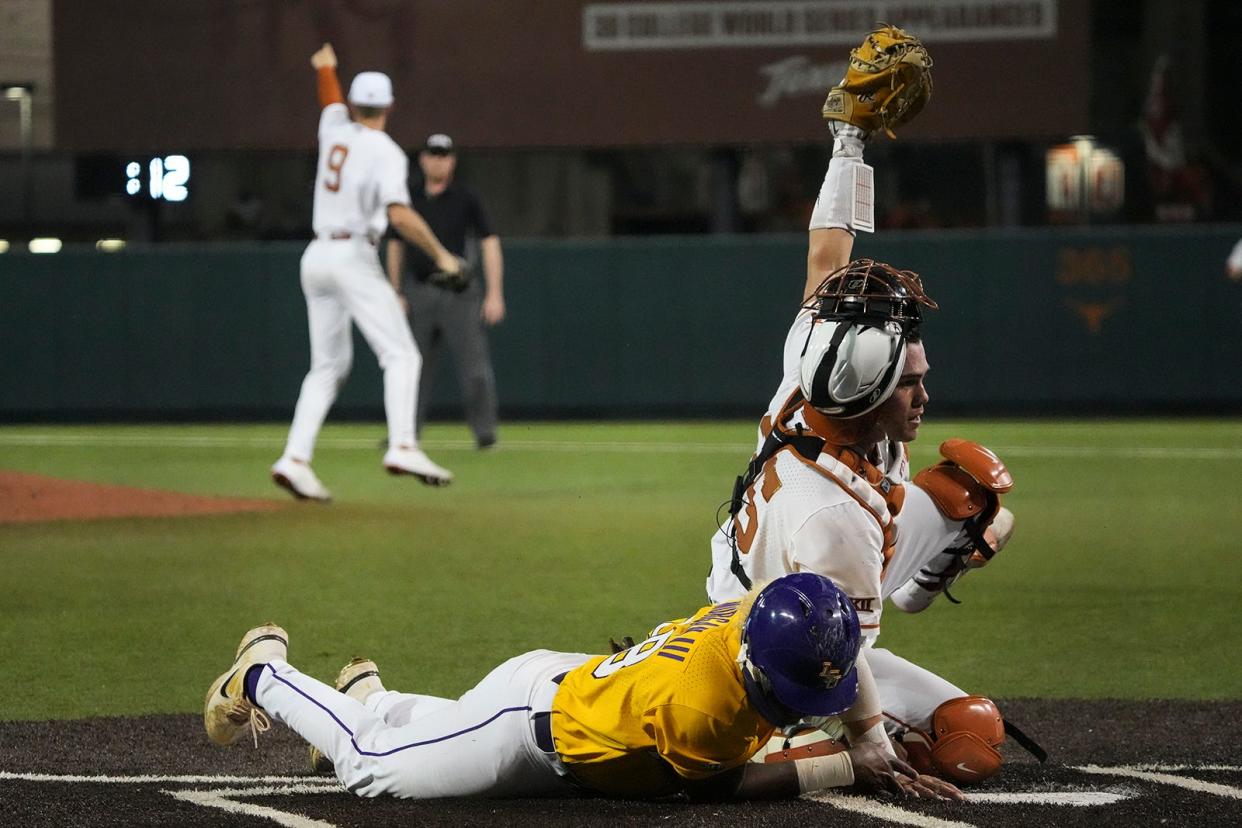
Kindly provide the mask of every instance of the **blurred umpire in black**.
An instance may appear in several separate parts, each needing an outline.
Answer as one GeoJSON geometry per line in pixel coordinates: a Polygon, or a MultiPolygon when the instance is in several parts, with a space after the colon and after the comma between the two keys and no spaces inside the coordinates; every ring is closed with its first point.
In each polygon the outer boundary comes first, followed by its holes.
{"type": "Polygon", "coordinates": [[[485,327],[502,322],[506,313],[503,292],[503,260],[501,244],[477,195],[453,180],[457,157],[451,137],[438,133],[428,137],[418,159],[423,180],[410,182],[412,205],[448,251],[467,260],[470,265],[465,272],[474,276],[466,280],[441,280],[434,263],[421,250],[390,234],[387,243],[386,270],[406,309],[411,328],[423,359],[415,426],[422,432],[441,343],[448,342],[457,371],[467,420],[479,448],[494,446],[497,438],[497,398],[485,327]],[[483,278],[477,278],[480,262],[483,278]]]}

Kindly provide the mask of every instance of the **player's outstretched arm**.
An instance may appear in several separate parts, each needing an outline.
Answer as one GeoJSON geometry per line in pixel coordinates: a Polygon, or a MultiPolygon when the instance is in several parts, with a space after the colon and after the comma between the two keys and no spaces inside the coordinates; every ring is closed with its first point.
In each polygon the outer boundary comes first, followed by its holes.
{"type": "Polygon", "coordinates": [[[833,755],[770,763],[749,762],[704,780],[687,783],[686,792],[692,799],[702,801],[785,799],[796,798],[802,794],[831,788],[850,787],[860,793],[887,793],[895,796],[959,801],[965,798],[955,786],[938,778],[922,775],[904,761],[888,753],[877,744],[867,743],[833,755]]]}
{"type": "Polygon", "coordinates": [[[423,218],[408,205],[398,203],[388,204],[387,213],[390,225],[407,240],[421,248],[433,260],[440,271],[447,273],[455,273],[461,270],[461,261],[444,248],[423,218]]]}
{"type": "Polygon", "coordinates": [[[855,126],[838,121],[831,121],[831,128],[834,134],[833,155],[822,183],[809,226],[807,276],[803,300],[809,300],[824,278],[850,261],[856,232],[861,230],[870,232],[874,226],[872,172],[870,167],[863,163],[863,147],[869,133],[855,126]]]}
{"type": "Polygon", "coordinates": [[[863,147],[869,133],[860,128],[840,121],[831,121],[831,128],[834,134],[833,155],[823,181],[812,215],[809,227],[807,276],[803,300],[809,300],[826,276],[850,262],[856,232],[860,230],[871,232],[874,227],[872,169],[863,162],[863,147]]]}
{"type": "Polygon", "coordinates": [[[336,71],[337,65],[337,59],[333,48],[330,43],[325,43],[311,56],[310,63],[317,73],[318,93],[321,110],[334,103],[345,103],[336,71]]]}
{"type": "Polygon", "coordinates": [[[810,299],[826,276],[844,266],[851,260],[854,236],[847,231],[837,228],[818,228],[810,230],[809,237],[807,267],[807,277],[803,297],[804,302],[810,299]]]}
{"type": "Polygon", "coordinates": [[[822,280],[831,272],[848,263],[852,255],[854,233],[859,230],[870,232],[874,229],[874,189],[870,168],[862,163],[863,142],[877,130],[895,138],[895,130],[912,120],[923,108],[931,96],[931,57],[919,39],[898,28],[884,25],[867,35],[862,44],[851,52],[846,76],[829,93],[820,113],[830,124],[834,138],[833,153],[810,223],[806,289],[803,297],[808,300],[822,280]]]}

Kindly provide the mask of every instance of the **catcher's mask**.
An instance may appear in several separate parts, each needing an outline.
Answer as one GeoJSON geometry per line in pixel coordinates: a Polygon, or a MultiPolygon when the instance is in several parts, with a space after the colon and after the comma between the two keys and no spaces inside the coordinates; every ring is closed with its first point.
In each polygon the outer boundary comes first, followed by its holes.
{"type": "Polygon", "coordinates": [[[837,715],[853,705],[857,692],[857,673],[854,668],[861,644],[860,625],[853,604],[830,579],[816,573],[802,572],[783,576],[761,589],[745,621],[739,657],[747,693],[761,714],[775,725],[791,724],[804,717],[837,715]]]}
{"type": "Polygon", "coordinates": [[[937,304],[924,293],[919,275],[868,259],[858,259],[828,275],[804,307],[817,311],[801,355],[800,385],[803,396],[813,406],[827,415],[842,418],[858,417],[878,407],[892,394],[904,367],[907,343],[918,338],[922,307],[937,309],[937,304]]]}

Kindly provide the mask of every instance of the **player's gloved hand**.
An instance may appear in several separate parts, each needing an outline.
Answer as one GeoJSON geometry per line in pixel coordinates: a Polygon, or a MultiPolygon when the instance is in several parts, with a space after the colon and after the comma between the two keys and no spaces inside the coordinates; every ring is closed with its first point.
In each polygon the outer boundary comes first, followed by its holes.
{"type": "Polygon", "coordinates": [[[442,272],[448,274],[456,273],[466,268],[467,264],[465,260],[459,256],[455,256],[445,251],[444,254],[438,257],[435,262],[438,272],[442,272]]]}
{"type": "Polygon", "coordinates": [[[630,636],[624,636],[619,643],[611,637],[609,639],[610,654],[615,654],[621,652],[634,646],[636,641],[630,636]]]}
{"type": "Polygon", "coordinates": [[[931,57],[920,40],[897,27],[884,26],[870,33],[861,45],[851,52],[846,75],[841,82],[830,90],[822,109],[824,119],[847,122],[868,132],[882,130],[891,137],[895,137],[893,130],[913,119],[922,109],[930,97],[932,89],[931,57]]]}
{"type": "Polygon", "coordinates": [[[438,261],[437,265],[440,269],[428,277],[429,281],[434,285],[457,292],[462,292],[467,288],[472,277],[472,271],[466,260],[460,257],[450,257],[442,261],[438,261]]]}

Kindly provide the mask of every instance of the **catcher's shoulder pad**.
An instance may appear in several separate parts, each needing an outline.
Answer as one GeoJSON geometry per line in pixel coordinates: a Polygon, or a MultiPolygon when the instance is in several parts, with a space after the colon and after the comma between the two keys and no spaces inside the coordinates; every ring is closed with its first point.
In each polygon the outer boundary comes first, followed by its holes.
{"type": "Polygon", "coordinates": [[[941,443],[940,452],[944,460],[919,472],[913,481],[930,496],[941,513],[952,520],[976,520],[980,526],[987,526],[993,521],[1000,507],[1000,495],[1013,489],[1013,478],[1001,460],[990,450],[969,440],[954,438],[941,443]]]}
{"type": "Polygon", "coordinates": [[[931,760],[937,774],[954,782],[965,783],[981,781],[999,772],[1003,759],[997,748],[1005,739],[1004,721],[994,701],[981,696],[964,696],[942,703],[932,715],[933,739],[931,760]]]}
{"type": "Polygon", "coordinates": [[[1014,482],[1012,476],[1003,462],[994,452],[975,442],[959,438],[953,438],[943,442],[940,447],[940,453],[942,457],[967,471],[974,479],[994,493],[1001,494],[1009,492],[1013,488],[1014,482]]]}
{"type": "Polygon", "coordinates": [[[921,470],[912,481],[929,496],[941,513],[951,520],[960,521],[975,519],[991,510],[996,501],[996,495],[990,492],[962,468],[946,461],[921,470]]]}

